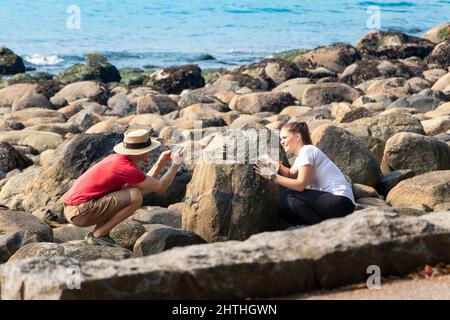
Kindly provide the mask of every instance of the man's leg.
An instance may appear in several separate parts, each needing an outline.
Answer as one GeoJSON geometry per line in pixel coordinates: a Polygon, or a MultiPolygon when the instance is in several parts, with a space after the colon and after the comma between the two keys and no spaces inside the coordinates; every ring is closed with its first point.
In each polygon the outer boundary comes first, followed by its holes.
{"type": "Polygon", "coordinates": [[[93,232],[94,237],[101,237],[109,234],[110,231],[118,224],[132,215],[135,211],[141,207],[143,199],[142,192],[137,188],[128,188],[127,190],[129,191],[131,200],[129,205],[125,207],[113,214],[112,214],[110,219],[101,224],[97,224],[94,229],[93,232]]]}

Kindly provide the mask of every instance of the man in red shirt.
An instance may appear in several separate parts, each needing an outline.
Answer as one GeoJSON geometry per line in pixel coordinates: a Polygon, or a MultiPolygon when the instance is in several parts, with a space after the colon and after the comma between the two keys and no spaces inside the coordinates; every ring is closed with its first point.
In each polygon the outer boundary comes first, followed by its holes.
{"type": "Polygon", "coordinates": [[[89,244],[115,246],[114,241],[109,237],[109,233],[113,227],[133,214],[142,204],[144,191],[149,190],[157,192],[164,192],[172,183],[183,160],[183,151],[180,150],[172,154],[170,150],[163,152],[151,170],[146,174],[136,165],[140,162],[149,163],[149,153],[161,144],[157,141],[151,139],[148,131],[144,129],[133,129],[125,132],[124,141],[114,147],[115,154],[111,154],[90,168],[77,179],[69,190],[62,198],[64,205],[64,213],[67,220],[75,226],[84,227],[95,225],[93,231],[88,234],[85,239],[89,244]],[[159,180],[155,178],[172,158],[172,165],[165,175],[159,180]]]}

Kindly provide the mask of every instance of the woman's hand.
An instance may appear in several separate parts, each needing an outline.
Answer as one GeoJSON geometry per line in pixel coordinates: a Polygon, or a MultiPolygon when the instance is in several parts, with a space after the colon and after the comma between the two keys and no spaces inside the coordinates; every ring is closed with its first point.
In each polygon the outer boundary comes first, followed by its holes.
{"type": "Polygon", "coordinates": [[[272,177],[277,174],[277,170],[273,167],[275,166],[265,164],[258,160],[254,166],[255,172],[259,175],[265,179],[270,180],[272,180],[272,177]]]}

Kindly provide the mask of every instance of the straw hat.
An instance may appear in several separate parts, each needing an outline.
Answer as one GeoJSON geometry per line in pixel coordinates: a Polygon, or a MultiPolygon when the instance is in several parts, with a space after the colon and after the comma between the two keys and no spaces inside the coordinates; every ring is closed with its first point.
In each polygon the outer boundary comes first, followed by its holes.
{"type": "Polygon", "coordinates": [[[124,135],[124,140],[120,143],[115,146],[113,150],[118,154],[127,155],[140,155],[150,151],[160,146],[160,142],[150,138],[149,131],[145,129],[132,129],[126,131],[124,135]]]}

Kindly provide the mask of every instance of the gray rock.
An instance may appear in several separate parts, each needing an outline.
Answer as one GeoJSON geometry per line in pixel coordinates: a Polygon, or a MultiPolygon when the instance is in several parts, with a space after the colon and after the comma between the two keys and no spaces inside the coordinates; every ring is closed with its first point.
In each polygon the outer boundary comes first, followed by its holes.
{"type": "Polygon", "coordinates": [[[163,93],[172,94],[179,94],[185,89],[194,89],[203,87],[205,85],[205,81],[201,74],[201,69],[196,65],[183,65],[185,66],[170,67],[157,71],[151,75],[148,79],[144,81],[145,84],[163,93]]]}
{"type": "Polygon", "coordinates": [[[157,113],[163,115],[167,114],[174,111],[178,110],[179,108],[176,102],[171,99],[168,95],[154,94],[148,94],[137,99],[137,114],[153,113],[157,113]]]}
{"type": "Polygon", "coordinates": [[[433,265],[439,262],[450,263],[450,255],[447,249],[450,244],[450,225],[447,212],[433,213],[420,217],[403,216],[388,208],[363,209],[342,219],[331,219],[314,226],[294,230],[258,234],[243,242],[233,241],[176,248],[156,255],[123,261],[90,261],[80,265],[80,290],[70,290],[68,278],[70,267],[79,266],[78,260],[59,257],[28,259],[0,266],[1,294],[2,299],[224,299],[236,299],[273,297],[322,289],[329,289],[367,281],[367,266],[379,265],[382,276],[404,276],[426,264],[433,265]]]}
{"type": "Polygon", "coordinates": [[[84,110],[82,110],[76,114],[71,117],[67,122],[77,127],[81,132],[85,131],[100,121],[99,118],[92,113],[84,110]]]}
{"type": "Polygon", "coordinates": [[[396,134],[387,140],[381,165],[382,172],[386,174],[391,171],[403,169],[412,169],[416,174],[420,174],[436,170],[446,170],[450,169],[450,147],[445,143],[436,139],[414,133],[402,132],[396,134]]]}
{"type": "Polygon", "coordinates": [[[21,233],[22,241],[23,245],[30,243],[37,242],[49,242],[53,241],[53,234],[52,230],[49,225],[35,217],[30,213],[18,211],[0,210],[0,233],[9,232],[16,232],[16,231],[21,233]]]}
{"type": "Polygon", "coordinates": [[[332,103],[333,102],[352,102],[357,99],[361,95],[358,91],[347,85],[342,83],[322,83],[309,86],[304,92],[302,101],[302,105],[310,106],[314,107],[332,103]]]}
{"type": "Polygon", "coordinates": [[[143,224],[160,224],[169,226],[175,228],[181,228],[182,222],[182,214],[178,211],[156,206],[151,207],[147,206],[137,210],[133,216],[133,220],[143,224]]]}
{"type": "Polygon", "coordinates": [[[112,229],[110,233],[110,237],[115,241],[117,245],[127,249],[132,250],[135,243],[146,231],[142,224],[138,222],[130,220],[125,220],[112,229]]]}
{"type": "Polygon", "coordinates": [[[418,94],[410,96],[401,98],[389,105],[387,109],[400,108],[409,108],[413,109],[417,112],[424,113],[433,110],[442,103],[438,99],[431,97],[425,96],[418,94]]]}
{"type": "Polygon", "coordinates": [[[282,191],[279,185],[273,184],[255,174],[252,164],[256,162],[258,145],[268,147],[264,152],[277,158],[287,165],[287,159],[282,148],[278,144],[278,137],[272,135],[269,130],[260,125],[245,125],[239,132],[239,136],[233,135],[223,137],[219,136],[208,145],[208,149],[204,149],[204,161],[196,165],[190,182],[186,191],[185,205],[182,210],[183,218],[183,229],[193,231],[207,241],[244,240],[253,234],[268,230],[273,230],[279,227],[278,213],[282,191]],[[267,140],[263,140],[263,134],[257,136],[255,129],[266,135],[267,140]],[[241,154],[233,145],[244,146],[241,154]]]}
{"type": "Polygon", "coordinates": [[[20,231],[14,231],[12,232],[0,233],[0,264],[6,262],[22,245],[22,235],[20,231]]]}
{"type": "Polygon", "coordinates": [[[32,165],[32,161],[28,158],[22,153],[18,151],[8,143],[0,141],[0,170],[6,173],[12,170],[17,169],[22,170],[32,165]]]}
{"type": "Polygon", "coordinates": [[[205,243],[205,242],[201,237],[190,231],[170,227],[163,225],[147,225],[147,232],[140,237],[136,242],[132,251],[138,256],[146,256],[159,253],[168,250],[172,248],[205,243]]]}
{"type": "Polygon", "coordinates": [[[55,228],[53,230],[54,238],[54,242],[56,243],[60,243],[72,241],[77,240],[83,240],[86,235],[93,230],[94,226],[90,227],[83,228],[79,227],[69,224],[69,225],[61,227],[55,228]]]}
{"type": "Polygon", "coordinates": [[[434,48],[435,44],[429,40],[418,37],[412,36],[399,32],[389,32],[377,30],[368,33],[357,43],[356,48],[363,54],[378,56],[386,56],[392,59],[402,59],[414,56],[416,57],[425,58],[434,48]]]}
{"type": "Polygon", "coordinates": [[[251,93],[242,95],[238,95],[233,98],[230,103],[230,109],[239,111],[243,113],[249,114],[253,114],[266,111],[278,113],[285,107],[289,106],[294,104],[294,99],[289,93],[283,92],[260,92],[258,93],[251,93]]]}
{"type": "Polygon", "coordinates": [[[362,141],[349,132],[333,125],[325,124],[315,129],[311,136],[314,145],[321,149],[338,167],[345,175],[349,176],[353,182],[371,186],[375,186],[381,174],[378,164],[376,160],[368,148],[364,145],[362,141]]]}
{"type": "Polygon", "coordinates": [[[433,210],[434,207],[440,204],[450,202],[449,182],[450,180],[450,170],[438,170],[413,177],[413,178],[406,179],[397,184],[387,195],[386,200],[392,207],[400,207],[413,208],[429,212],[433,210]]]}
{"type": "Polygon", "coordinates": [[[415,175],[413,170],[407,169],[403,170],[398,170],[391,172],[386,175],[382,176],[379,180],[376,186],[377,191],[382,195],[386,197],[390,190],[396,186],[400,181],[411,178],[415,175]]]}
{"type": "Polygon", "coordinates": [[[73,241],[60,244],[52,243],[32,243],[22,247],[12,255],[8,261],[8,263],[15,261],[37,256],[43,257],[64,256],[62,257],[74,258],[81,262],[100,259],[115,260],[120,260],[134,257],[134,254],[130,251],[126,249],[118,247],[98,246],[93,246],[88,244],[84,241],[73,241]]]}

